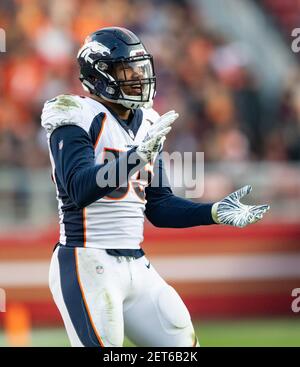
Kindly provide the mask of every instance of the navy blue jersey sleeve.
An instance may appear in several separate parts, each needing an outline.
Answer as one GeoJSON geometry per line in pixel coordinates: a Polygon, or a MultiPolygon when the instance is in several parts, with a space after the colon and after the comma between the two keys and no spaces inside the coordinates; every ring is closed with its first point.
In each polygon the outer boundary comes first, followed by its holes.
{"type": "Polygon", "coordinates": [[[167,175],[166,175],[162,160],[159,156],[154,165],[154,178],[150,186],[146,187],[146,197],[147,201],[145,213],[148,220],[154,225],[158,227],[179,228],[194,227],[192,226],[215,224],[211,214],[212,203],[202,204],[193,202],[189,200],[183,199],[174,195],[168,183],[167,175]]]}
{"type": "Polygon", "coordinates": [[[50,147],[55,166],[55,175],[71,200],[77,207],[82,208],[107,195],[128,181],[128,177],[140,169],[143,164],[139,160],[134,148],[126,152],[122,153],[115,159],[100,165],[95,164],[94,148],[89,135],[80,127],[73,125],[69,125],[58,128],[54,131],[50,138],[50,147]]]}

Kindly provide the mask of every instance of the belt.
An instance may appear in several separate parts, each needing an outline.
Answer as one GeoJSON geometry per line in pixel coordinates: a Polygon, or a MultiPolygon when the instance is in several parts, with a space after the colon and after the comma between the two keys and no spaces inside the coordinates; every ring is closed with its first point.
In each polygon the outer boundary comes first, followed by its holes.
{"type": "MultiPolygon", "coordinates": [[[[109,255],[118,257],[122,256],[129,257],[133,257],[137,259],[145,255],[145,253],[142,248],[138,249],[105,249],[105,250],[109,255]]],[[[68,246],[63,245],[58,242],[55,246],[53,250],[53,253],[56,249],[56,248],[60,246],[64,247],[68,247],[68,246]]],[[[69,247],[70,248],[74,248],[70,246],[69,247]]]]}

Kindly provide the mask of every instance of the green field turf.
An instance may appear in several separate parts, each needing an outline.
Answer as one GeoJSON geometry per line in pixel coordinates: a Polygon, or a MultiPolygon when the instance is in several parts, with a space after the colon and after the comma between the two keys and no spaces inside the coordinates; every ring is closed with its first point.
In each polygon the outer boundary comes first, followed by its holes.
{"type": "MultiPolygon", "coordinates": [[[[194,323],[196,328],[196,332],[202,346],[296,346],[300,347],[300,315],[298,318],[288,319],[257,319],[253,320],[203,321],[194,323]]],[[[44,347],[60,346],[58,347],[70,346],[64,329],[34,329],[32,333],[32,346],[44,347]]],[[[0,346],[6,346],[4,333],[0,331],[0,346]]],[[[133,346],[127,339],[124,346],[133,346]]]]}

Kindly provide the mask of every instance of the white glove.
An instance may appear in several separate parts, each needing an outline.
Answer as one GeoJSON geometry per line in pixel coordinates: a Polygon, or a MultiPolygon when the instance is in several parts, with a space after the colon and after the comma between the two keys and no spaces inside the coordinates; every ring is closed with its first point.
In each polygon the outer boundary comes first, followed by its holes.
{"type": "Polygon", "coordinates": [[[165,136],[170,132],[172,123],[178,118],[179,114],[173,110],[168,112],[163,115],[150,127],[146,136],[142,142],[137,148],[136,152],[143,160],[147,162],[154,161],[165,139],[165,136]]]}
{"type": "Polygon", "coordinates": [[[232,193],[217,203],[213,204],[212,209],[212,214],[213,220],[217,223],[230,225],[238,227],[244,227],[249,224],[254,223],[263,218],[263,214],[267,212],[271,207],[268,205],[245,205],[240,202],[240,199],[251,192],[252,188],[250,185],[248,185],[232,193]]]}

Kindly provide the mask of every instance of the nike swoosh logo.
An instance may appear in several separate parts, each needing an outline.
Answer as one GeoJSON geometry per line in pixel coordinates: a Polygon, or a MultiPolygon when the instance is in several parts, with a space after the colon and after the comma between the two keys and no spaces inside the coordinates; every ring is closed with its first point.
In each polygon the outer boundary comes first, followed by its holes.
{"type": "Polygon", "coordinates": [[[152,125],[155,123],[149,119],[146,119],[146,121],[147,121],[152,125]]]}
{"type": "Polygon", "coordinates": [[[149,270],[150,268],[150,260],[148,264],[145,264],[145,265],[149,270]]]}

